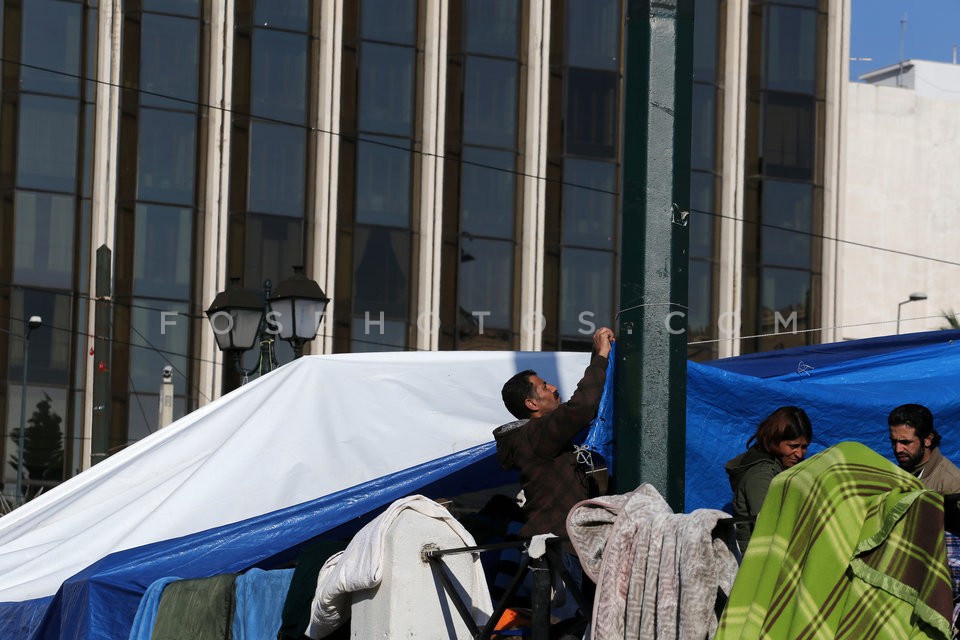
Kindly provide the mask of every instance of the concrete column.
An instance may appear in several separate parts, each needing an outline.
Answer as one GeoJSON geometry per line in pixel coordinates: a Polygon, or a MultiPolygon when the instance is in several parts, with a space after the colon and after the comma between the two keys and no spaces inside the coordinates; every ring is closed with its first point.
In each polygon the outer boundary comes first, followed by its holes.
{"type": "MultiPolygon", "coordinates": [[[[96,136],[94,140],[91,221],[90,256],[96,256],[98,247],[105,246],[112,251],[115,243],[116,194],[119,118],[121,50],[122,5],[121,0],[105,0],[100,3],[98,12],[96,64],[97,93],[95,114],[96,136]]],[[[94,371],[97,357],[87,357],[85,378],[88,382],[84,387],[84,405],[80,453],[81,471],[91,466],[94,401],[94,371]]],[[[94,263],[88,275],[88,291],[97,291],[97,272],[94,263]]],[[[87,327],[96,326],[96,303],[88,306],[87,327]]],[[[94,339],[91,334],[88,338],[87,352],[94,348],[94,339]]]]}
{"type": "Polygon", "coordinates": [[[740,355],[740,333],[743,235],[745,136],[747,93],[748,27],[749,0],[728,0],[727,7],[724,58],[724,90],[722,108],[721,192],[719,234],[719,253],[720,257],[718,287],[718,357],[722,358],[740,355]],[[727,333],[723,329],[735,329],[727,333]]]}
{"type": "MultiPolygon", "coordinates": [[[[226,288],[228,277],[226,273],[229,189],[230,125],[230,112],[232,108],[232,75],[234,8],[233,0],[214,0],[211,4],[209,58],[205,62],[209,70],[209,83],[203,94],[207,106],[206,184],[197,186],[202,189],[204,201],[203,238],[204,243],[202,275],[199,303],[204,309],[211,303],[218,292],[226,288]]],[[[203,326],[197,326],[200,348],[200,362],[198,378],[198,396],[201,405],[220,397],[222,383],[222,354],[216,345],[215,337],[204,319],[203,326]]]]}
{"type": "Polygon", "coordinates": [[[314,124],[317,130],[316,163],[315,221],[310,268],[311,277],[319,283],[330,300],[318,338],[308,346],[309,353],[331,353],[333,348],[333,315],[335,279],[337,206],[339,173],[341,70],[343,0],[322,0],[320,26],[321,30],[319,76],[317,99],[317,118],[314,124]]]}
{"type": "Polygon", "coordinates": [[[526,83],[522,90],[525,96],[524,130],[525,134],[521,184],[522,192],[522,227],[520,241],[520,257],[518,266],[521,274],[519,307],[520,350],[540,350],[542,343],[541,318],[543,314],[543,275],[547,140],[551,0],[530,0],[527,26],[526,83]]]}
{"type": "Polygon", "coordinates": [[[418,228],[419,233],[418,256],[418,273],[416,335],[417,350],[437,350],[439,336],[440,256],[443,210],[443,170],[444,130],[446,98],[446,59],[448,16],[448,0],[426,0],[423,81],[422,149],[420,159],[419,205],[418,228]]]}
{"type": "Polygon", "coordinates": [[[827,43],[827,70],[825,122],[825,138],[823,187],[822,253],[821,274],[821,305],[820,324],[823,328],[820,339],[823,343],[835,342],[841,338],[844,321],[841,304],[842,280],[839,275],[843,247],[838,242],[843,221],[841,215],[846,180],[845,153],[845,126],[847,107],[850,17],[850,0],[829,3],[827,43]]]}

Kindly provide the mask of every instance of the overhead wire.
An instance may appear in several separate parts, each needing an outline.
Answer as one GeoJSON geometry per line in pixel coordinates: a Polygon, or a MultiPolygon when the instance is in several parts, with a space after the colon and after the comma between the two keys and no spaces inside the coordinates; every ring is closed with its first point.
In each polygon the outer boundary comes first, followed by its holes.
{"type": "MultiPolygon", "coordinates": [[[[155,96],[174,103],[180,103],[195,110],[208,109],[230,115],[238,115],[264,122],[300,128],[309,132],[329,135],[356,142],[381,146],[416,155],[447,161],[448,156],[441,153],[434,153],[398,144],[387,143],[382,136],[370,137],[377,134],[349,134],[282,119],[239,110],[194,99],[184,98],[137,87],[133,88],[105,80],[1,57],[0,61],[20,67],[66,77],[100,86],[135,92],[140,95],[155,96]]],[[[925,256],[910,252],[804,230],[800,230],[778,225],[710,211],[696,210],[695,214],[776,230],[785,231],[821,240],[952,266],[960,266],[960,262],[931,256],[925,256]]],[[[619,191],[582,184],[566,179],[556,179],[465,159],[460,157],[457,162],[524,178],[567,186],[617,197],[622,196],[619,191]]],[[[203,358],[164,351],[155,347],[140,334],[148,346],[143,348],[152,349],[173,366],[166,357],[165,353],[203,362],[203,358]]],[[[354,342],[397,348],[392,344],[374,340],[354,339],[354,342]]],[[[126,303],[129,307],[160,311],[167,310],[126,303]]],[[[691,342],[691,345],[720,342],[725,339],[691,342]]],[[[884,324],[890,320],[849,326],[866,326],[884,324]]],[[[184,315],[192,319],[203,316],[188,313],[184,315]]],[[[823,331],[825,327],[804,330],[805,331],[823,331]]],[[[125,304],[113,300],[112,305],[125,304]]],[[[759,336],[740,336],[744,338],[764,337],[759,336]]],[[[142,347],[132,343],[126,343],[133,347],[142,347]]],[[[418,350],[406,346],[404,350],[418,350]]],[[[92,300],[91,296],[80,296],[92,300]]]]}

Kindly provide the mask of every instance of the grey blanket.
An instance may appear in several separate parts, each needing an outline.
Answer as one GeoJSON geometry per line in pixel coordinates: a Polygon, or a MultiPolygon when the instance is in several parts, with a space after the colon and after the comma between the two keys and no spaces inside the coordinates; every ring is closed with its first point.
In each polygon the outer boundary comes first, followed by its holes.
{"type": "Polygon", "coordinates": [[[713,530],[719,520],[730,516],[722,511],[702,509],[688,514],[675,514],[651,484],[644,484],[628,494],[601,497],[577,503],[568,516],[567,529],[585,571],[597,585],[594,606],[591,637],[595,640],[700,640],[713,637],[718,623],[715,608],[718,598],[729,594],[738,568],[736,558],[723,540],[713,538],[713,530]]]}

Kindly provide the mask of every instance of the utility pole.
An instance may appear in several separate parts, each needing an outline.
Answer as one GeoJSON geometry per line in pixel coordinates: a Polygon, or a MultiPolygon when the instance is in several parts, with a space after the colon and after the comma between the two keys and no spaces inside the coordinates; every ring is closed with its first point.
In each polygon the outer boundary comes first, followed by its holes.
{"type": "Polygon", "coordinates": [[[690,133],[692,117],[693,0],[628,0],[624,86],[625,98],[621,265],[621,310],[618,315],[617,374],[615,392],[615,491],[628,492],[643,482],[652,484],[678,513],[683,511],[686,415],[686,329],[689,228],[690,133]]]}
{"type": "Polygon", "coordinates": [[[112,356],[111,334],[112,252],[106,245],[101,245],[96,252],[96,273],[94,346],[93,397],[93,412],[91,442],[91,465],[98,463],[107,456],[111,418],[110,375],[112,356]]]}

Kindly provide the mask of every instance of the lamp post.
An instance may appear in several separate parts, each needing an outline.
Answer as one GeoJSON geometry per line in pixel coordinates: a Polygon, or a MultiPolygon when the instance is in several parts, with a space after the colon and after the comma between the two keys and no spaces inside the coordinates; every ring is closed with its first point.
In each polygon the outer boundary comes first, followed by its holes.
{"type": "Polygon", "coordinates": [[[18,437],[17,487],[17,506],[22,505],[24,501],[23,486],[23,473],[25,438],[25,428],[26,396],[29,349],[30,336],[33,330],[39,328],[42,324],[42,317],[33,315],[29,319],[23,345],[23,358],[20,415],[20,423],[18,437]]]}
{"type": "Polygon", "coordinates": [[[276,335],[292,345],[295,359],[302,356],[303,344],[315,338],[329,300],[318,284],[304,275],[302,266],[295,266],[293,276],[279,283],[274,291],[270,280],[265,281],[263,294],[240,287],[239,278],[231,278],[231,283],[225,291],[219,293],[206,311],[220,351],[231,354],[245,383],[253,372],[267,373],[278,365],[273,351],[273,341],[276,335]],[[260,346],[260,358],[257,366],[247,370],[242,367],[242,354],[253,347],[258,341],[260,346]]]}
{"type": "Polygon", "coordinates": [[[927,295],[922,292],[914,292],[910,294],[908,299],[898,304],[897,329],[897,334],[900,335],[900,323],[902,306],[908,303],[918,301],[922,301],[927,299],[927,295]]]}

